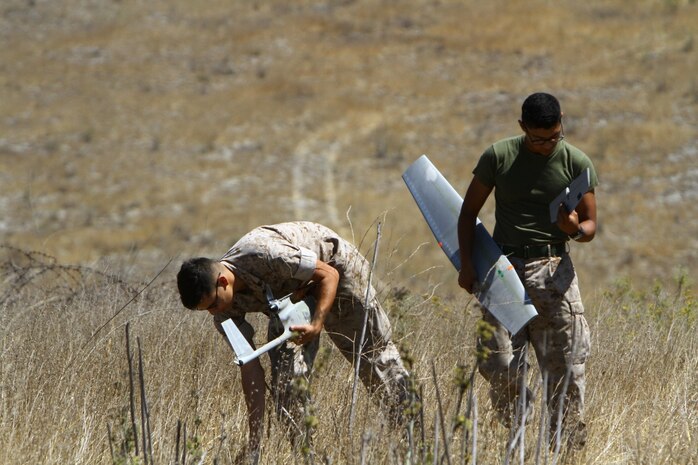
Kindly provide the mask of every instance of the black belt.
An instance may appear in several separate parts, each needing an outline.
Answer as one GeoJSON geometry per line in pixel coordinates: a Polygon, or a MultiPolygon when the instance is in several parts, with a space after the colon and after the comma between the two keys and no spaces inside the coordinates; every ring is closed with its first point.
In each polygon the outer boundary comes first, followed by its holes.
{"type": "Polygon", "coordinates": [[[532,258],[553,257],[559,257],[569,252],[568,242],[561,242],[563,243],[541,244],[518,246],[511,246],[498,243],[504,255],[510,255],[519,258],[528,259],[532,258]]]}

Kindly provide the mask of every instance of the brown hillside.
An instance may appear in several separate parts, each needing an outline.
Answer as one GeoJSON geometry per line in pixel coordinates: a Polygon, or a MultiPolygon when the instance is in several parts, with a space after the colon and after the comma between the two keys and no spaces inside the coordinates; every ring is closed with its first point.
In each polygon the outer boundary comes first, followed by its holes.
{"type": "MultiPolygon", "coordinates": [[[[243,233],[255,225],[294,219],[317,220],[357,238],[367,249],[375,234],[370,223],[387,212],[381,249],[383,272],[396,285],[415,285],[411,276],[434,265],[424,283],[447,282],[445,289],[455,289],[455,276],[439,252],[401,180],[401,172],[422,153],[427,153],[459,191],[464,190],[479,154],[495,139],[516,133],[520,103],[531,91],[548,90],[561,98],[569,141],[586,151],[596,163],[601,182],[598,192],[600,231],[594,243],[574,248],[583,281],[595,286],[627,275],[640,280],[666,279],[680,267],[694,269],[698,251],[698,174],[696,170],[698,89],[695,35],[698,30],[698,6],[692,1],[517,2],[427,1],[230,2],[226,1],[45,1],[7,0],[0,7],[0,177],[0,230],[5,243],[51,253],[62,261],[84,263],[108,256],[152,274],[172,255],[220,254],[243,233]],[[393,272],[424,241],[429,243],[393,272]]],[[[489,203],[483,219],[490,228],[493,220],[489,203]]]]}

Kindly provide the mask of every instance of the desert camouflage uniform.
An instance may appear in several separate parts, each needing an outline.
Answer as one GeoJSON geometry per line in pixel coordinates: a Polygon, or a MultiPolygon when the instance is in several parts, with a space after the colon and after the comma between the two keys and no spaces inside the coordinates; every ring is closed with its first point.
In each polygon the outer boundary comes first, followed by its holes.
{"type": "MultiPolygon", "coordinates": [[[[398,350],[391,339],[391,328],[388,318],[376,297],[375,289],[370,289],[368,307],[364,306],[370,265],[356,248],[327,227],[312,222],[295,222],[258,227],[243,237],[221,258],[221,262],[237,275],[247,285],[247,289],[235,293],[232,310],[213,318],[216,326],[222,334],[221,322],[231,317],[249,341],[253,341],[254,329],[245,319],[245,313],[260,312],[270,315],[267,297],[269,291],[276,299],[288,295],[307,283],[315,269],[316,259],[330,264],[339,271],[340,279],[334,304],[326,317],[324,327],[329,337],[345,358],[353,365],[355,356],[355,347],[360,337],[365,315],[368,311],[367,324],[359,377],[371,393],[376,393],[393,420],[400,420],[402,403],[407,395],[407,371],[403,365],[398,350]]],[[[269,352],[272,369],[272,390],[277,411],[285,420],[302,426],[302,407],[308,397],[292,388],[293,378],[309,376],[319,345],[319,338],[301,347],[288,342],[269,352]]],[[[276,338],[284,330],[278,320],[271,318],[268,327],[268,340],[276,338]]]]}
{"type": "MultiPolygon", "coordinates": [[[[500,416],[506,423],[510,422],[513,413],[511,409],[520,394],[526,345],[529,341],[533,345],[543,377],[547,372],[547,394],[551,436],[555,434],[560,404],[563,400],[564,430],[569,445],[576,448],[584,444],[586,437],[586,426],[583,420],[585,381],[585,363],[590,351],[590,334],[588,325],[584,317],[584,309],[581,299],[576,275],[569,253],[559,257],[524,259],[509,257],[539,314],[523,330],[511,337],[505,328],[487,311],[483,310],[483,319],[495,327],[494,336],[489,340],[478,339],[479,349],[484,347],[491,351],[487,359],[479,364],[480,373],[491,383],[490,394],[492,401],[500,416]]],[[[526,388],[528,403],[532,393],[526,388]]]]}

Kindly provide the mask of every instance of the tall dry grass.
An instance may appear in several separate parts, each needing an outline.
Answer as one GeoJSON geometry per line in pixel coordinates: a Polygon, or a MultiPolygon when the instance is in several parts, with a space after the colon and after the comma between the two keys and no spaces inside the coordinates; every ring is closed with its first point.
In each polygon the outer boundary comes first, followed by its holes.
{"type": "MultiPolygon", "coordinates": [[[[184,310],[178,302],[171,267],[125,308],[125,304],[147,285],[115,270],[64,265],[45,255],[4,247],[0,264],[0,336],[2,352],[0,374],[0,463],[91,464],[114,463],[143,463],[140,391],[146,395],[153,463],[195,463],[234,463],[246,439],[245,406],[239,389],[238,370],[227,347],[205,315],[184,310]],[[139,457],[135,457],[135,445],[131,430],[129,366],[126,347],[126,326],[130,336],[139,457]],[[144,373],[142,387],[138,379],[138,368],[144,373]]],[[[412,364],[422,398],[425,443],[420,443],[421,430],[415,429],[413,456],[403,431],[390,431],[375,404],[360,389],[353,437],[348,437],[352,368],[325,342],[310,384],[318,423],[313,457],[292,450],[280,423],[268,414],[261,463],[420,463],[432,463],[435,451],[443,463],[469,463],[475,449],[478,463],[554,463],[556,457],[545,448],[537,455],[540,398],[524,437],[525,447],[506,456],[509,433],[492,416],[484,381],[476,374],[473,387],[477,415],[464,418],[472,400],[458,394],[473,365],[477,311],[468,299],[442,300],[435,294],[420,296],[394,283],[382,288],[383,301],[393,323],[398,344],[412,364]]],[[[587,418],[590,433],[587,446],[580,454],[557,456],[557,463],[604,464],[696,464],[698,459],[698,333],[696,329],[698,310],[690,281],[683,276],[648,289],[635,289],[627,279],[587,299],[587,317],[593,332],[593,353],[588,365],[587,418]]],[[[537,385],[540,374],[534,369],[530,374],[531,384],[537,385]]],[[[253,321],[261,329],[263,320],[253,321]]]]}
{"type": "MultiPolygon", "coordinates": [[[[318,220],[348,235],[341,213],[352,208],[355,225],[369,225],[379,211],[390,211],[382,249],[396,252],[379,262],[385,300],[401,346],[410,353],[424,394],[427,434],[433,452],[437,384],[449,419],[455,415],[454,366],[473,366],[474,310],[452,280],[437,247],[414,249],[431,238],[399,176],[410,163],[425,151],[459,191],[464,191],[478,156],[493,140],[516,133],[520,102],[531,91],[548,90],[561,97],[570,141],[591,155],[599,171],[599,234],[576,258],[594,336],[594,352],[589,364],[588,408],[591,440],[579,463],[696,463],[695,307],[689,284],[663,277],[656,290],[643,284],[683,266],[692,274],[697,259],[696,148],[698,4],[693,0],[489,1],[282,1],[248,2],[177,0],[140,2],[65,0],[60,2],[4,0],[0,17],[0,154],[0,231],[5,242],[58,257],[3,249],[0,309],[0,463],[109,463],[108,425],[115,453],[136,446],[124,439],[122,426],[130,423],[125,327],[129,324],[133,352],[140,341],[155,463],[170,463],[186,423],[189,457],[229,464],[245,437],[244,408],[229,353],[205,317],[182,310],[175,296],[171,269],[96,334],[92,335],[146,284],[140,281],[175,253],[216,254],[253,226],[294,219],[318,220]]],[[[331,350],[313,383],[319,421],[317,462],[326,455],[337,464],[364,455],[370,463],[395,463],[404,451],[399,435],[386,433],[376,407],[362,395],[357,422],[362,437],[345,438],[351,368],[331,350]]],[[[508,434],[491,419],[482,380],[477,377],[479,463],[502,463],[508,434]]],[[[262,462],[292,461],[294,457],[276,421],[271,421],[262,462]]],[[[483,221],[491,222],[491,205],[485,205],[483,221]]],[[[534,445],[535,432],[529,428],[525,444],[534,445]]],[[[449,451],[459,458],[458,435],[449,451]]]]}

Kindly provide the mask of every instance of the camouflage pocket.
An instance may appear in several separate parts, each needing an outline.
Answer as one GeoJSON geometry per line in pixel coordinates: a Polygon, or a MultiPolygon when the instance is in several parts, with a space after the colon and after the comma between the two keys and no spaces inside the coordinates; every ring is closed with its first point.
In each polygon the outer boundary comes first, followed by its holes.
{"type": "MultiPolygon", "coordinates": [[[[581,302],[581,297],[578,285],[578,281],[575,269],[569,255],[564,255],[563,257],[551,260],[550,265],[549,275],[546,279],[546,287],[556,292],[566,300],[571,303],[581,302]]],[[[574,309],[571,310],[574,314],[574,309]]]]}
{"type": "MultiPolygon", "coordinates": [[[[590,330],[587,322],[583,315],[573,312],[573,323],[570,330],[572,332],[571,336],[570,357],[572,364],[584,364],[590,354],[591,344],[590,330]]],[[[583,312],[583,307],[581,311],[583,312]]]]}
{"type": "Polygon", "coordinates": [[[523,273],[522,280],[524,285],[527,290],[539,290],[544,291],[549,288],[549,282],[557,266],[558,258],[540,258],[542,259],[528,260],[523,262],[523,273]]]}

